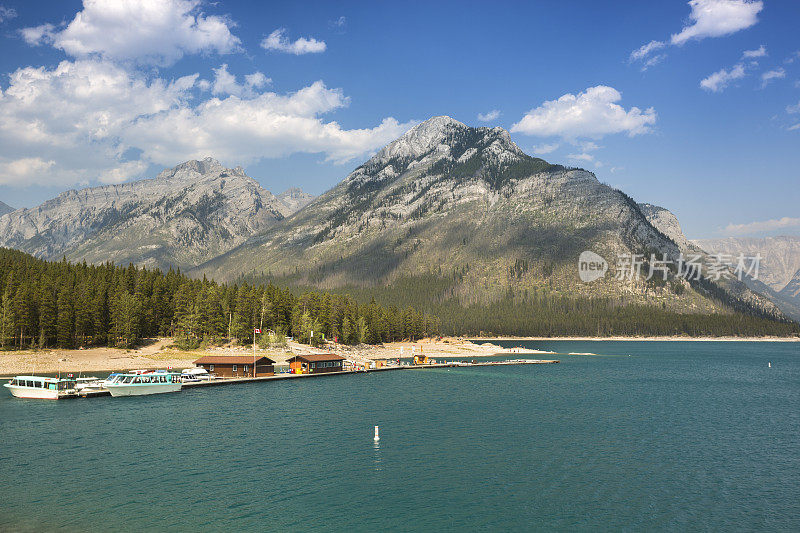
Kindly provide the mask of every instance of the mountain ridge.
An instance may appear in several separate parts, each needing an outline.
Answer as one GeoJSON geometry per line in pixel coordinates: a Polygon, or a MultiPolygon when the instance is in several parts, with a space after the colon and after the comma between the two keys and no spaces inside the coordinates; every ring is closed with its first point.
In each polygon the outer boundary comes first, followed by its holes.
{"type": "Polygon", "coordinates": [[[641,266],[646,275],[651,255],[675,262],[687,244],[674,214],[650,204],[638,204],[623,192],[602,184],[592,172],[547,162],[524,153],[503,128],[472,127],[442,115],[416,125],[349,173],[341,182],[317,198],[292,188],[277,196],[262,188],[239,167],[228,169],[212,158],[187,161],[146,180],[66,192],[34,209],[22,209],[0,217],[0,246],[10,246],[43,257],[99,262],[134,263],[165,269],[176,265],[198,277],[206,275],[219,281],[261,276],[323,288],[390,285],[401,279],[449,279],[424,296],[437,301],[448,299],[463,305],[487,305],[500,301],[552,298],[604,298],[622,305],[657,305],[672,312],[701,313],[753,312],[780,319],[782,315],[772,303],[737,281],[688,282],[667,271],[665,280],[615,279],[612,272],[589,284],[580,281],[576,262],[582,250],[598,253],[612,264],[625,254],[646,258],[641,266]]]}
{"type": "Polygon", "coordinates": [[[628,196],[599,182],[595,175],[586,170],[555,165],[523,153],[503,128],[472,128],[448,117],[435,117],[419,124],[378,152],[308,206],[237,247],[192,270],[193,274],[232,280],[242,276],[272,276],[323,288],[349,285],[382,285],[407,276],[459,274],[460,283],[448,293],[466,304],[486,304],[511,293],[522,296],[543,292],[577,296],[621,297],[629,301],[657,303],[688,311],[718,312],[721,308],[708,298],[717,290],[736,305],[780,317],[780,311],[770,302],[736,281],[695,289],[673,276],[668,284],[636,282],[618,284],[607,278],[592,284],[582,284],[577,277],[577,257],[582,250],[592,250],[609,259],[621,254],[657,252],[675,262],[682,248],[647,219],[640,206],[628,196]]]}
{"type": "Polygon", "coordinates": [[[21,209],[0,217],[0,246],[16,248],[42,258],[52,259],[64,256],[70,259],[103,262],[110,260],[122,264],[129,262],[165,269],[172,267],[187,268],[198,264],[243,242],[251,235],[294,212],[295,208],[282,202],[245,173],[241,166],[229,170],[211,157],[200,160],[191,160],[162,171],[156,177],[115,185],[107,185],[67,191],[33,209],[21,209]]]}

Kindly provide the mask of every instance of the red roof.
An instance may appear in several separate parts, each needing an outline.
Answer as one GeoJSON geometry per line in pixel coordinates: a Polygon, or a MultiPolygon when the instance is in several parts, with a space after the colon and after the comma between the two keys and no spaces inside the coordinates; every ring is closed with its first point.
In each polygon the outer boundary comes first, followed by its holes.
{"type": "Polygon", "coordinates": [[[341,356],[333,354],[314,354],[312,355],[295,355],[294,357],[287,359],[287,361],[300,360],[307,362],[314,362],[337,361],[342,361],[346,359],[341,356]]]}
{"type": "MultiPolygon", "coordinates": [[[[204,356],[194,362],[195,365],[206,364],[224,365],[229,364],[243,365],[252,364],[254,360],[252,356],[219,356],[214,355],[210,356],[204,356]]],[[[258,356],[256,359],[256,364],[260,365],[269,364],[273,364],[276,362],[266,356],[258,356]]]]}

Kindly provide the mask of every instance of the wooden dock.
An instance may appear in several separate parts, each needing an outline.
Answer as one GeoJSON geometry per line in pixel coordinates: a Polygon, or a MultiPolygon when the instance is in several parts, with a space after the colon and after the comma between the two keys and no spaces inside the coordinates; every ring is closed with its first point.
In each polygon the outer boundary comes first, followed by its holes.
{"type": "MultiPolygon", "coordinates": [[[[514,360],[473,362],[451,362],[415,365],[396,365],[364,370],[349,370],[338,372],[315,373],[305,374],[280,373],[270,376],[250,378],[217,378],[210,381],[188,382],[183,384],[183,388],[207,387],[280,380],[328,377],[396,370],[420,370],[434,368],[470,367],[489,366],[500,366],[534,364],[550,364],[559,363],[559,360],[547,360],[518,359],[514,360]]],[[[80,393],[81,398],[91,398],[111,395],[107,390],[94,390],[80,393]]]]}

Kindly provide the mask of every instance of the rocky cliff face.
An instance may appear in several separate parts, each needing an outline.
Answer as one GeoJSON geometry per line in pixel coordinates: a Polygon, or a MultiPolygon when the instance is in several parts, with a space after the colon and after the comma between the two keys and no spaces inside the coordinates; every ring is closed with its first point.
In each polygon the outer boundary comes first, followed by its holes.
{"type": "Polygon", "coordinates": [[[780,292],[781,295],[787,298],[797,299],[798,306],[800,306],[800,270],[798,270],[784,288],[780,292]]]}
{"type": "Polygon", "coordinates": [[[792,236],[779,236],[777,237],[755,238],[734,238],[695,240],[691,241],[707,252],[714,254],[719,253],[736,257],[740,254],[747,256],[755,256],[759,254],[762,258],[759,279],[776,291],[781,291],[795,276],[800,267],[800,237],[792,236]]]}
{"type": "Polygon", "coordinates": [[[735,238],[696,240],[690,241],[710,254],[721,254],[736,258],[741,254],[747,257],[762,256],[757,279],[745,279],[746,283],[755,291],[765,295],[782,309],[784,313],[800,322],[800,237],[790,236],[779,236],[762,238],[735,238]]]}
{"type": "MultiPolygon", "coordinates": [[[[232,251],[199,267],[194,273],[225,279],[252,272],[292,277],[295,281],[326,287],[350,284],[382,284],[402,276],[436,275],[455,276],[459,281],[457,295],[466,303],[483,303],[510,294],[529,294],[541,291],[578,295],[625,297],[633,301],[652,301],[680,310],[704,311],[716,308],[700,291],[672,291],[670,284],[655,285],[642,282],[621,282],[608,277],[589,285],[579,281],[577,263],[581,251],[592,250],[606,258],[613,266],[619,254],[658,252],[675,261],[681,248],[665,234],[673,226],[680,233],[676,220],[661,230],[653,226],[639,205],[622,193],[600,183],[591,172],[551,164],[523,153],[503,128],[471,128],[448,117],[435,117],[421,124],[394,141],[305,208],[232,251]]],[[[732,298],[777,313],[771,304],[738,283],[729,293],[732,298]]]]}
{"type": "Polygon", "coordinates": [[[227,169],[210,157],[201,161],[189,161],[162,172],[155,178],[123,184],[68,191],[34,209],[21,209],[0,218],[0,246],[17,248],[43,258],[54,259],[65,255],[70,259],[97,262],[111,261],[122,264],[130,262],[161,268],[174,267],[186,268],[208,260],[240,244],[253,234],[261,231],[294,212],[293,208],[283,203],[245,174],[241,168],[227,169]]]}
{"type": "Polygon", "coordinates": [[[687,250],[691,245],[683,233],[677,218],[673,213],[664,208],[647,203],[640,203],[639,206],[644,215],[652,225],[676,243],[681,250],[687,250]]]}
{"type": "Polygon", "coordinates": [[[6,214],[11,212],[15,210],[13,208],[1,201],[0,202],[0,217],[1,217],[6,214]]]}
{"type": "Polygon", "coordinates": [[[295,187],[287,190],[277,196],[278,200],[293,212],[297,211],[304,207],[315,199],[315,196],[304,192],[299,188],[295,187]]]}

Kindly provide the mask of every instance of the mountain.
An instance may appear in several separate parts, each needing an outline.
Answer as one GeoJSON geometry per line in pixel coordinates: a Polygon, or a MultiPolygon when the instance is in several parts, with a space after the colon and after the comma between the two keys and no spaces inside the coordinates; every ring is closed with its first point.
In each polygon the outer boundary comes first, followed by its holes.
{"type": "Polygon", "coordinates": [[[800,267],[800,236],[778,236],[776,237],[754,238],[734,238],[695,240],[691,241],[706,251],[713,254],[724,254],[737,257],[741,254],[752,257],[758,254],[762,257],[758,278],[776,291],[780,291],[793,279],[800,267]]]}
{"type": "Polygon", "coordinates": [[[326,288],[349,286],[386,286],[410,278],[426,277],[452,281],[423,296],[431,300],[457,298],[461,303],[485,305],[503,298],[534,298],[538,295],[609,297],[625,303],[642,303],[682,312],[730,312],[730,308],[720,304],[720,298],[734,306],[778,316],[775,306],[737,282],[691,285],[680,279],[622,282],[609,275],[593,283],[582,283],[578,276],[578,257],[583,250],[595,251],[614,265],[619,254],[661,254],[674,261],[680,252],[679,244],[650,222],[640,206],[623,193],[599,182],[591,172],[548,163],[523,153],[503,128],[471,128],[448,117],[434,117],[410,130],[353,171],[342,182],[293,215],[276,223],[245,243],[195,269],[193,274],[231,280],[239,276],[265,276],[301,285],[308,284],[326,288]]]}
{"type": "Polygon", "coordinates": [[[689,249],[690,243],[683,233],[678,220],[674,214],[665,208],[647,203],[639,203],[639,207],[643,214],[651,224],[678,245],[681,250],[685,250],[689,249]]]}
{"type": "Polygon", "coordinates": [[[734,238],[699,240],[691,241],[710,254],[724,254],[736,259],[741,255],[748,257],[761,256],[757,279],[746,278],[745,281],[751,289],[765,295],[778,305],[784,313],[800,322],[800,236],[778,236],[762,238],[734,238]]]}
{"type": "Polygon", "coordinates": [[[780,291],[781,295],[787,298],[797,299],[800,304],[800,268],[794,275],[787,285],[780,291]]]}
{"type": "MultiPolygon", "coordinates": [[[[176,267],[187,268],[206,261],[239,245],[252,235],[262,231],[295,211],[291,203],[284,203],[245,174],[241,168],[227,169],[211,157],[200,161],[189,161],[163,171],[155,178],[128,183],[68,191],[32,209],[21,209],[0,218],[0,246],[16,248],[45,259],[59,259],[64,255],[70,259],[99,263],[110,261],[120,264],[134,263],[161,268],[176,267]]],[[[302,197],[302,192],[293,195],[302,197]]]]}
{"type": "Polygon", "coordinates": [[[11,207],[4,203],[4,202],[0,201],[0,217],[1,217],[6,214],[11,212],[15,209],[11,207]]]}
{"type": "Polygon", "coordinates": [[[287,190],[277,196],[278,200],[288,207],[293,213],[304,207],[315,199],[315,196],[304,192],[299,188],[295,187],[287,190]]]}

